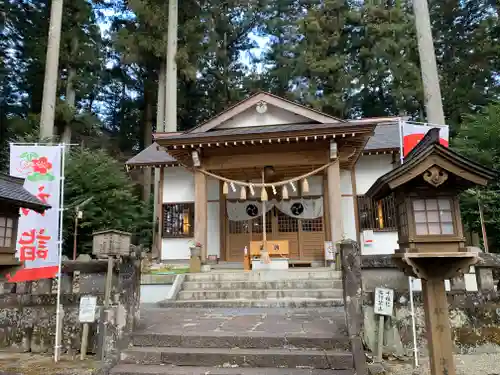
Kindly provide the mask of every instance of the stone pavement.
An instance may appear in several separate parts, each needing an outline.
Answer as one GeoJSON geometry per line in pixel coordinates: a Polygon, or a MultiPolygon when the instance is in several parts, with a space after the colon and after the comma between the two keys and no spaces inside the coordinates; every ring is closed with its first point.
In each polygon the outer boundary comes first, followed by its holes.
{"type": "Polygon", "coordinates": [[[240,335],[278,336],[282,337],[288,335],[318,337],[316,336],[328,337],[345,335],[346,331],[343,307],[337,308],[295,309],[279,308],[216,308],[212,309],[200,308],[159,308],[145,305],[141,310],[141,321],[139,330],[144,333],[165,334],[192,334],[212,336],[221,335],[227,336],[234,335],[240,335]]]}

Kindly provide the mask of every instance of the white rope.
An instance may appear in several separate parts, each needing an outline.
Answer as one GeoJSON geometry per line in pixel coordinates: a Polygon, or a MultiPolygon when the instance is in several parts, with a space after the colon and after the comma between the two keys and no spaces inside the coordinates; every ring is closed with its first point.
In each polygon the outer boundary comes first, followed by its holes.
{"type": "Polygon", "coordinates": [[[291,183],[299,181],[316,174],[322,171],[331,165],[332,165],[337,161],[332,161],[310,172],[300,176],[290,179],[282,181],[270,183],[252,183],[235,180],[230,179],[217,175],[206,170],[202,168],[195,169],[206,175],[214,178],[228,183],[232,183],[236,185],[250,187],[250,186],[254,187],[258,187],[262,188],[263,187],[282,186],[291,183]]]}

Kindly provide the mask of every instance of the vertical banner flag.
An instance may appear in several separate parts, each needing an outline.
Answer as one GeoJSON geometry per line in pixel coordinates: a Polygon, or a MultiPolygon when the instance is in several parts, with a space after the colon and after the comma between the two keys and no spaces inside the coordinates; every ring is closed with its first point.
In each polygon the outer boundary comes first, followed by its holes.
{"type": "Polygon", "coordinates": [[[60,262],[59,255],[59,240],[60,222],[60,201],[62,177],[62,159],[63,146],[16,145],[12,143],[10,151],[10,175],[25,179],[24,188],[37,197],[43,202],[48,204],[52,207],[41,214],[23,207],[20,211],[16,249],[16,256],[24,266],[13,275],[8,275],[9,282],[21,282],[42,279],[53,278],[58,275],[60,262]]]}
{"type": "Polygon", "coordinates": [[[449,129],[448,125],[444,126],[420,125],[404,122],[403,122],[402,126],[403,148],[403,156],[406,157],[409,152],[423,139],[426,134],[431,128],[438,127],[440,128],[440,142],[443,146],[448,147],[449,145],[449,129]]]}

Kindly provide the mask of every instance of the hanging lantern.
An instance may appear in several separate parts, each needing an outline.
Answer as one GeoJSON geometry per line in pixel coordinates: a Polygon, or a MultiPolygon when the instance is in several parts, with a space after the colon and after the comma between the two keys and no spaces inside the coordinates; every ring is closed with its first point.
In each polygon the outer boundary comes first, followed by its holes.
{"type": "Polygon", "coordinates": [[[272,184],[273,195],[276,195],[277,194],[276,187],[273,185],[272,184]]]}
{"type": "Polygon", "coordinates": [[[224,180],[223,187],[223,194],[226,195],[228,194],[228,183],[225,181],[224,180]]]}
{"type": "Polygon", "coordinates": [[[253,185],[250,184],[249,188],[251,195],[251,196],[255,196],[255,189],[254,191],[253,185]]]}
{"type": "Polygon", "coordinates": [[[289,199],[288,190],[285,184],[282,189],[282,199],[285,200],[289,199]]]}
{"type": "Polygon", "coordinates": [[[234,182],[231,182],[230,185],[233,192],[236,192],[236,188],[234,182]]]}
{"type": "Polygon", "coordinates": [[[245,200],[247,199],[246,188],[247,187],[243,186],[241,187],[240,198],[241,200],[245,200]]]}
{"type": "Polygon", "coordinates": [[[294,185],[293,181],[291,181],[290,184],[294,193],[295,192],[297,191],[295,184],[294,185]]]}
{"type": "Polygon", "coordinates": [[[266,188],[263,185],[261,192],[261,201],[268,201],[268,196],[266,188]]]}
{"type": "Polygon", "coordinates": [[[307,178],[304,178],[302,182],[302,193],[304,194],[308,194],[309,192],[309,184],[307,180],[307,178]]]}

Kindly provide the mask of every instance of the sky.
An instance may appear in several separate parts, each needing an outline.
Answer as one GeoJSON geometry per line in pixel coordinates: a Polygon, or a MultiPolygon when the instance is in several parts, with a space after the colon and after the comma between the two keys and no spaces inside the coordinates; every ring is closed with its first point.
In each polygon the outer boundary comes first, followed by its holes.
{"type": "MultiPolygon", "coordinates": [[[[257,64],[257,66],[252,66],[252,60],[251,56],[257,57],[257,58],[261,57],[270,43],[270,38],[266,37],[263,37],[252,32],[248,34],[249,39],[255,42],[259,47],[244,52],[240,52],[240,58],[241,62],[245,64],[249,69],[253,67],[258,73],[262,72],[264,68],[263,64],[257,64]]],[[[101,30],[101,34],[105,37],[108,33],[111,25],[105,22],[100,22],[99,25],[101,30]]],[[[100,10],[101,14],[107,17],[111,17],[114,13],[113,10],[106,9],[104,10],[100,10]]]]}

